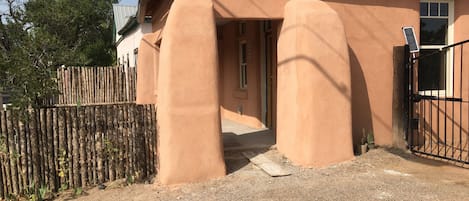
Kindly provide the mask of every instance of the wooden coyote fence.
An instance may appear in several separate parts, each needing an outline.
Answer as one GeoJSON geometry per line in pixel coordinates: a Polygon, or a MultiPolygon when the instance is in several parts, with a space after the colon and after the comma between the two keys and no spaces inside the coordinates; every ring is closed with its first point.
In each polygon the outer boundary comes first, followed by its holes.
{"type": "Polygon", "coordinates": [[[73,106],[55,107],[36,109],[25,112],[25,116],[18,116],[19,112],[9,110],[0,112],[0,194],[3,198],[13,195],[20,195],[33,188],[47,188],[56,192],[62,188],[74,188],[97,184],[122,178],[137,179],[155,174],[156,156],[156,137],[155,133],[156,115],[154,105],[136,105],[131,103],[121,104],[85,106],[73,106]]]}
{"type": "Polygon", "coordinates": [[[57,84],[60,95],[50,100],[46,105],[62,105],[79,104],[106,103],[134,102],[136,99],[136,72],[135,68],[126,68],[122,66],[117,66],[113,67],[67,67],[57,69],[57,84]]]}

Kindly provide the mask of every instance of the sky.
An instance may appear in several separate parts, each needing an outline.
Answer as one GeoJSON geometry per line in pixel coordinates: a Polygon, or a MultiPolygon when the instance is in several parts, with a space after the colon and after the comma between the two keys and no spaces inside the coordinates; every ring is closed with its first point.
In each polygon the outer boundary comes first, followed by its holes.
{"type": "Polygon", "coordinates": [[[120,3],[120,4],[127,5],[137,5],[138,4],[138,0],[121,0],[120,3]]]}
{"type": "Polygon", "coordinates": [[[7,4],[5,0],[0,0],[0,13],[4,13],[7,9],[7,4]]]}

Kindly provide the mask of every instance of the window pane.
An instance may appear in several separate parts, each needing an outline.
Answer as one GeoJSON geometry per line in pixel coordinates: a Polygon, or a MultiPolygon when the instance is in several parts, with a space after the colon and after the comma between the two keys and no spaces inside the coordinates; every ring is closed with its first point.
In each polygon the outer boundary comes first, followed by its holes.
{"type": "Polygon", "coordinates": [[[440,3],[440,16],[448,16],[448,3],[440,3]]]}
{"type": "Polygon", "coordinates": [[[420,40],[422,45],[445,45],[447,40],[448,19],[424,18],[421,21],[420,25],[421,33],[420,40]]]}
{"type": "Polygon", "coordinates": [[[247,65],[243,65],[243,87],[244,89],[247,85],[247,65]]]}
{"type": "Polygon", "coordinates": [[[430,3],[430,16],[438,16],[438,5],[440,4],[436,3],[430,3]]]}
{"type": "Polygon", "coordinates": [[[247,63],[247,52],[246,43],[242,43],[244,44],[241,44],[241,62],[244,63],[242,64],[247,63]]]}
{"type": "Polygon", "coordinates": [[[239,35],[242,36],[246,33],[246,23],[244,22],[240,22],[239,25],[239,35]]]}
{"type": "Polygon", "coordinates": [[[420,3],[420,16],[428,16],[428,3],[420,3]]]}
{"type": "MultiPolygon", "coordinates": [[[[418,85],[419,91],[430,90],[445,90],[445,52],[441,53],[422,58],[419,62],[418,69],[418,85]]],[[[432,53],[436,51],[436,49],[430,50],[431,49],[420,50],[420,55],[427,55],[432,53]]]]}

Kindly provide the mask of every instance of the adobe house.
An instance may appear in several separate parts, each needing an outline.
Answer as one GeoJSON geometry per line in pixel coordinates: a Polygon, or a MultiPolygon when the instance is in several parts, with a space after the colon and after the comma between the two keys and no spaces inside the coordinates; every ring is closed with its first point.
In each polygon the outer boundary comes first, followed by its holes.
{"type": "Polygon", "coordinates": [[[137,91],[137,102],[143,104],[157,104],[159,165],[159,179],[165,184],[199,181],[225,175],[225,165],[223,159],[223,147],[220,141],[220,118],[226,118],[254,127],[267,127],[275,130],[278,150],[296,164],[306,167],[320,167],[353,159],[353,145],[359,143],[363,130],[374,133],[376,145],[385,146],[405,146],[402,107],[403,76],[403,51],[401,47],[405,44],[402,27],[413,26],[419,39],[422,23],[430,24],[421,30],[426,34],[421,40],[427,41],[420,49],[431,49],[469,38],[469,27],[464,25],[469,23],[469,2],[461,0],[294,0],[139,0],[138,20],[142,21],[148,16],[152,16],[153,32],[144,36],[139,47],[137,91]],[[435,37],[443,37],[443,43],[431,44],[435,37]]]}

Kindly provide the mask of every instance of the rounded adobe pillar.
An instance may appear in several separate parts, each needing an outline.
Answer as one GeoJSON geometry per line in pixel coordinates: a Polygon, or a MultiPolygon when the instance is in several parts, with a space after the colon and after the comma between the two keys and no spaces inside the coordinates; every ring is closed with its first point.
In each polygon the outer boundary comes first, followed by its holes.
{"type": "Polygon", "coordinates": [[[137,72],[136,101],[137,104],[156,104],[156,94],[158,70],[159,51],[155,44],[156,40],[159,35],[152,33],[150,34],[145,34],[142,38],[138,49],[137,72]]]}
{"type": "Polygon", "coordinates": [[[291,0],[285,5],[284,19],[278,43],[277,129],[277,144],[279,151],[298,165],[309,167],[319,167],[351,159],[353,158],[351,107],[351,74],[347,43],[343,25],[337,13],[321,0],[291,0]]]}
{"type": "Polygon", "coordinates": [[[219,107],[217,45],[215,22],[212,1],[208,0],[175,0],[171,7],[164,31],[163,39],[160,49],[160,63],[158,83],[158,110],[157,114],[158,126],[159,180],[164,184],[172,184],[201,181],[226,175],[221,138],[220,111],[219,107]]]}

